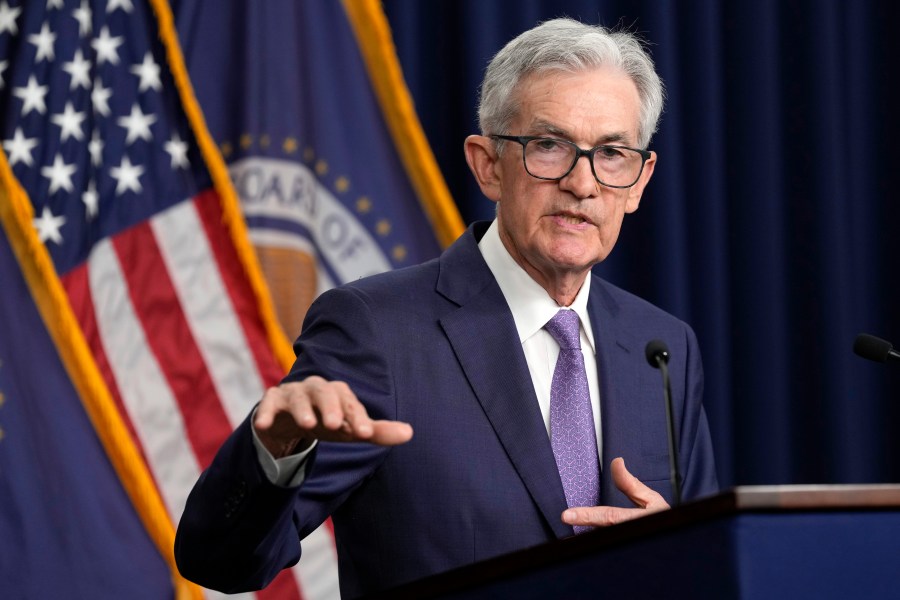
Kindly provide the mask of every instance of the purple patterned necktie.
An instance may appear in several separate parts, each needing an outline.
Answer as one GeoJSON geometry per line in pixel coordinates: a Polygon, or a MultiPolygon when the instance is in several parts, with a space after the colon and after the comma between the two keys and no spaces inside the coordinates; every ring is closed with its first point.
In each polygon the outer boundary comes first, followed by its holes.
{"type": "MultiPolygon", "coordinates": [[[[550,421],[551,443],[563,486],[568,507],[587,506],[597,506],[599,499],[599,464],[596,435],[585,366],[580,341],[579,317],[574,310],[560,310],[544,327],[560,345],[560,352],[552,379],[550,399],[550,421]]],[[[593,528],[584,526],[574,526],[575,533],[580,534],[593,528]]]]}

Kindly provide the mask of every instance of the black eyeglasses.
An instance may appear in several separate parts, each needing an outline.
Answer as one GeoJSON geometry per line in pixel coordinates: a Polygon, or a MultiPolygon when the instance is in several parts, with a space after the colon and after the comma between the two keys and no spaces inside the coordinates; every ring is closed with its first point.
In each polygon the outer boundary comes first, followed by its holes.
{"type": "Polygon", "coordinates": [[[546,180],[560,180],[568,175],[582,156],[588,157],[595,179],[602,185],[613,188],[627,188],[632,186],[638,181],[647,160],[651,157],[651,152],[619,145],[599,145],[590,149],[583,149],[569,141],[550,137],[528,136],[490,135],[492,139],[515,141],[523,146],[523,161],[526,172],[536,178],[546,180]]]}

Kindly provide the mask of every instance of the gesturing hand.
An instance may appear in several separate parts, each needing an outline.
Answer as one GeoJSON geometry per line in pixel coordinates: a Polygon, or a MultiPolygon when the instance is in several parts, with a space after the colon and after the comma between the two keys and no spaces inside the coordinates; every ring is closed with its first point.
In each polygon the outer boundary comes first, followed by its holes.
{"type": "Polygon", "coordinates": [[[562,513],[562,521],[570,525],[595,526],[606,526],[637,518],[669,508],[667,503],[660,494],[645,485],[627,470],[623,458],[619,457],[613,460],[610,467],[613,480],[617,488],[636,504],[638,508],[626,508],[606,506],[588,507],[571,507],[562,513]]]}
{"type": "Polygon", "coordinates": [[[409,441],[413,434],[411,426],[404,422],[370,419],[365,408],[346,383],[338,381],[330,382],[316,375],[299,382],[293,382],[270,388],[266,391],[257,409],[253,425],[259,439],[276,459],[309,447],[314,440],[345,442],[364,441],[380,445],[397,445],[409,441]]]}

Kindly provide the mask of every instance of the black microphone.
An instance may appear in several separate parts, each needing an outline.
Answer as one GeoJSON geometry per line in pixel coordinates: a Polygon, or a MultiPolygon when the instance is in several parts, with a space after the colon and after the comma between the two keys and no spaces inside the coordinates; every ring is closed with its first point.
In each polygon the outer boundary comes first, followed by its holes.
{"type": "Polygon", "coordinates": [[[861,333],[856,337],[853,348],[855,353],[859,356],[877,362],[887,362],[889,359],[894,360],[900,360],[900,352],[894,350],[892,344],[885,340],[869,334],[861,333]]]}
{"type": "Polygon", "coordinates": [[[674,507],[681,504],[681,479],[679,471],[676,440],[668,368],[669,352],[666,344],[660,340],[652,340],[646,346],[645,351],[646,359],[651,366],[659,369],[662,373],[667,424],[671,484],[673,491],[674,507]]]}

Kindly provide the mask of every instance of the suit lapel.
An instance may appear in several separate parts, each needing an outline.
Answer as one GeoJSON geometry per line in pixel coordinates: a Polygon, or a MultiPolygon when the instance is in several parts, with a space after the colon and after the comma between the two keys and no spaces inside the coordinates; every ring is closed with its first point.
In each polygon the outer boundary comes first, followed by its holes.
{"type": "Polygon", "coordinates": [[[601,505],[614,505],[631,506],[631,504],[612,482],[609,465],[615,457],[625,457],[626,466],[633,466],[641,457],[641,419],[639,403],[630,401],[638,391],[636,370],[642,363],[643,359],[639,354],[642,350],[627,330],[620,314],[621,308],[608,292],[601,278],[595,277],[592,281],[589,308],[596,347],[600,395],[602,443],[601,505]]]}
{"type": "Polygon", "coordinates": [[[441,318],[441,324],[485,414],[524,484],[552,530],[559,537],[571,535],[574,530],[561,522],[560,515],[566,507],[565,498],[552,450],[540,411],[512,315],[498,286],[478,251],[473,228],[442,257],[438,291],[460,306],[441,318]]]}

